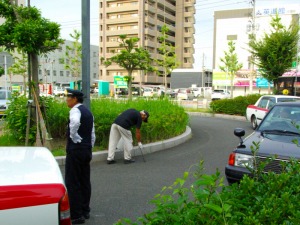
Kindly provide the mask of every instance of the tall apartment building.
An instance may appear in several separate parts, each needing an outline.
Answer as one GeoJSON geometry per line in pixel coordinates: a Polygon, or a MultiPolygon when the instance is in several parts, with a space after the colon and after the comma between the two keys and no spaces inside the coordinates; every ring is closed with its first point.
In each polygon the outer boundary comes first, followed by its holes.
{"type": "MultiPolygon", "coordinates": [[[[129,37],[139,37],[139,46],[148,49],[153,59],[159,59],[161,56],[158,49],[160,45],[157,38],[161,36],[160,28],[165,24],[169,27],[168,42],[172,43],[176,48],[176,52],[177,60],[179,64],[179,68],[192,68],[194,61],[193,55],[194,51],[193,45],[195,41],[193,36],[195,32],[194,25],[195,21],[194,17],[195,11],[195,0],[100,0],[100,57],[109,58],[121,50],[118,41],[119,35],[125,34],[129,37]]],[[[133,77],[134,77],[133,83],[154,84],[162,84],[164,79],[153,72],[134,71],[133,77]]],[[[99,79],[108,81],[112,83],[115,75],[127,75],[127,71],[115,65],[106,67],[102,64],[100,67],[99,79]]],[[[162,68],[157,69],[162,70],[162,68]]]]}

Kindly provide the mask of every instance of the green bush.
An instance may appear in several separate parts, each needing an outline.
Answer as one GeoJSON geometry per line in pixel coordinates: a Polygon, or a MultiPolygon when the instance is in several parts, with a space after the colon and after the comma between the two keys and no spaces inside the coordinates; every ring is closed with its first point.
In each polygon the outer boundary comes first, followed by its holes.
{"type": "Polygon", "coordinates": [[[210,107],[214,113],[222,113],[232,115],[240,115],[245,116],[247,106],[253,104],[255,104],[257,100],[262,96],[258,94],[251,94],[253,95],[243,96],[239,96],[232,99],[226,99],[216,100],[211,102],[210,107]]]}
{"type": "Polygon", "coordinates": [[[161,194],[156,195],[152,202],[155,206],[153,211],[139,218],[134,222],[127,218],[121,219],[114,224],[119,225],[131,224],[136,225],[140,224],[149,225],[222,225],[236,225],[240,224],[247,225],[260,225],[271,224],[275,225],[279,224],[292,225],[300,224],[300,212],[299,208],[300,196],[300,166],[298,161],[292,161],[285,163],[285,170],[280,174],[271,173],[261,174],[260,178],[256,179],[244,176],[239,185],[235,184],[231,186],[223,186],[223,179],[218,171],[214,174],[210,175],[203,174],[202,169],[203,162],[201,163],[198,171],[194,172],[195,179],[191,181],[193,185],[187,185],[188,181],[189,173],[185,172],[183,178],[178,178],[171,186],[163,188],[161,194]]]}
{"type": "MultiPolygon", "coordinates": [[[[142,99],[130,101],[126,100],[114,100],[102,98],[91,100],[91,110],[95,119],[96,145],[101,147],[103,149],[107,149],[110,127],[114,120],[120,113],[129,108],[134,108],[138,110],[147,110],[150,114],[149,123],[143,123],[141,131],[143,143],[153,142],[170,138],[182,134],[185,130],[188,123],[188,117],[183,108],[166,99],[158,100],[148,100],[142,99]]],[[[65,139],[66,130],[69,113],[69,109],[64,101],[50,98],[42,98],[45,106],[45,116],[49,132],[54,139],[65,139]]],[[[27,99],[24,97],[13,98],[8,110],[9,112],[6,119],[7,121],[7,126],[21,142],[25,140],[25,136],[27,116],[27,99]]],[[[35,127],[31,131],[32,140],[35,140],[35,127]]],[[[132,129],[134,139],[135,141],[135,129],[132,129]]]]}

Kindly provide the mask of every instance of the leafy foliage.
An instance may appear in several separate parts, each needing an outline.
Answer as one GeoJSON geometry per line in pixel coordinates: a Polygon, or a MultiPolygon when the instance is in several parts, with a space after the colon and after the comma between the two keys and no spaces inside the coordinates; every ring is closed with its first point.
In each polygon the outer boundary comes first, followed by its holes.
{"type": "Polygon", "coordinates": [[[272,17],[271,25],[272,29],[270,34],[264,34],[263,38],[259,41],[254,35],[249,42],[250,52],[254,57],[254,62],[260,70],[261,74],[265,78],[270,82],[274,82],[274,88],[278,87],[277,86],[277,78],[287,71],[292,66],[292,62],[296,59],[297,49],[297,43],[299,39],[299,27],[297,24],[293,24],[287,28],[282,25],[280,16],[276,15],[275,17],[272,17]]]}
{"type": "Polygon", "coordinates": [[[128,95],[130,100],[132,97],[132,72],[136,70],[141,70],[152,71],[153,69],[151,65],[151,61],[150,54],[147,50],[141,47],[137,47],[139,40],[139,38],[135,37],[127,38],[127,36],[125,35],[120,35],[120,45],[118,45],[122,48],[121,52],[104,61],[105,66],[109,66],[115,63],[126,70],[128,73],[128,95]]]}
{"type": "Polygon", "coordinates": [[[253,104],[255,104],[261,95],[257,94],[253,94],[245,97],[243,96],[239,96],[232,99],[224,99],[212,101],[210,104],[210,107],[214,113],[222,113],[232,115],[240,115],[245,116],[247,106],[253,104]]]}
{"type": "Polygon", "coordinates": [[[233,96],[233,89],[234,85],[233,82],[236,72],[242,68],[242,64],[238,62],[237,54],[235,52],[235,44],[233,41],[229,41],[228,44],[228,51],[224,51],[225,57],[220,59],[223,64],[224,64],[223,66],[219,66],[220,70],[229,74],[230,75],[231,85],[231,99],[233,96]]]}
{"type": "MultiPolygon", "coordinates": [[[[156,141],[163,140],[182,134],[185,130],[188,123],[188,115],[185,113],[183,108],[167,100],[140,100],[136,101],[101,99],[94,99],[91,103],[91,110],[95,119],[96,145],[104,149],[107,149],[110,129],[111,125],[116,117],[122,112],[129,108],[134,108],[138,110],[147,110],[150,114],[149,123],[143,123],[141,130],[143,143],[155,142],[156,141]]],[[[49,125],[49,132],[54,139],[65,139],[66,128],[69,114],[69,109],[65,103],[55,99],[49,98],[43,98],[43,103],[46,107],[46,120],[49,125]]],[[[27,99],[24,97],[19,97],[17,98],[13,98],[8,110],[8,114],[6,119],[8,127],[11,132],[15,132],[14,134],[19,140],[24,141],[25,137],[27,113],[27,99]]],[[[31,129],[33,138],[35,134],[35,129],[31,129]]],[[[135,129],[132,129],[133,134],[133,138],[135,138],[135,129]]]]}
{"type": "Polygon", "coordinates": [[[69,35],[73,38],[73,41],[72,46],[66,46],[66,50],[65,57],[66,55],[65,65],[65,69],[69,70],[75,79],[76,82],[80,76],[81,72],[82,52],[81,54],[82,47],[81,43],[79,41],[81,34],[79,31],[75,30],[74,29],[74,33],[69,35]]]}
{"type": "Polygon", "coordinates": [[[161,28],[161,36],[158,38],[160,43],[160,47],[158,49],[162,56],[162,59],[159,59],[155,60],[158,65],[164,68],[163,74],[164,78],[165,90],[167,90],[167,75],[169,75],[177,66],[178,68],[178,62],[176,62],[176,59],[175,48],[172,43],[168,42],[168,36],[169,28],[164,24],[161,28]]]}
{"type": "Polygon", "coordinates": [[[222,224],[227,225],[235,224],[254,225],[274,224],[295,225],[300,223],[300,215],[299,206],[300,194],[299,196],[300,176],[299,172],[300,166],[298,160],[291,160],[283,164],[283,170],[281,174],[270,173],[260,173],[259,179],[244,176],[240,183],[229,186],[224,186],[223,179],[218,171],[215,174],[207,175],[203,173],[203,162],[200,163],[197,170],[193,173],[194,179],[188,179],[190,172],[185,172],[182,178],[178,178],[171,186],[163,188],[161,193],[156,195],[151,203],[155,205],[154,210],[139,218],[134,222],[127,218],[121,219],[115,225],[129,224],[136,225],[140,224],[149,225],[218,225],[222,224]]]}

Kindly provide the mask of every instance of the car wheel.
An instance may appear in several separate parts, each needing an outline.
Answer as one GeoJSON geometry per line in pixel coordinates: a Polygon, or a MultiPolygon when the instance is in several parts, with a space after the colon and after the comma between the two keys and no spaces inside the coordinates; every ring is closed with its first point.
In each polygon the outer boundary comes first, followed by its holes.
{"type": "Polygon", "coordinates": [[[255,116],[253,115],[251,118],[251,124],[253,129],[256,129],[257,125],[257,120],[255,116]]]}

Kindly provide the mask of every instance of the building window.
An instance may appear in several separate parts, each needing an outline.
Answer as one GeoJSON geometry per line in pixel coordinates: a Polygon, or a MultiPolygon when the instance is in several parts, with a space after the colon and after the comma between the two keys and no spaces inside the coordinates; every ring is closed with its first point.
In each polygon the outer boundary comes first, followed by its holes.
{"type": "Polygon", "coordinates": [[[57,75],[56,70],[53,70],[53,76],[56,76],[57,75]]]}
{"type": "Polygon", "coordinates": [[[70,75],[70,71],[66,71],[66,76],[69,77],[70,75]]]}
{"type": "Polygon", "coordinates": [[[64,71],[60,71],[60,76],[64,76],[64,71]]]}
{"type": "Polygon", "coordinates": [[[95,73],[93,73],[93,78],[97,78],[97,74],[95,73]]]}
{"type": "Polygon", "coordinates": [[[97,63],[95,61],[93,64],[94,69],[95,68],[96,68],[97,63]]]}
{"type": "Polygon", "coordinates": [[[47,76],[50,76],[50,70],[47,70],[47,76]]]}
{"type": "Polygon", "coordinates": [[[93,52],[93,57],[97,57],[97,52],[93,52]]]}
{"type": "Polygon", "coordinates": [[[38,74],[41,75],[42,74],[42,70],[39,70],[38,74]]]}

